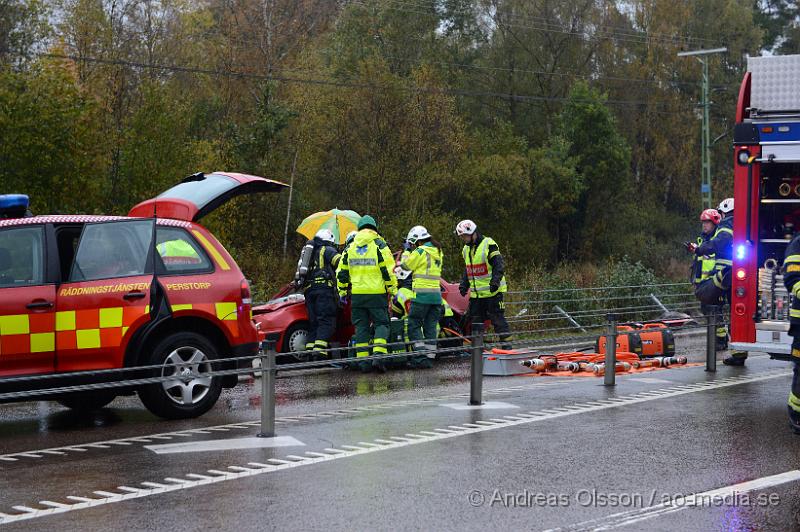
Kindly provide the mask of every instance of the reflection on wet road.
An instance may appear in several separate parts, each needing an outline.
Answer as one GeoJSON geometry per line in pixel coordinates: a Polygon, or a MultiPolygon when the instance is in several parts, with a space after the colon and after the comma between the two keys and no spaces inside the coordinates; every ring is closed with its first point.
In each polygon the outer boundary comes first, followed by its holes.
{"type": "MultiPolygon", "coordinates": [[[[466,409],[470,367],[465,359],[442,360],[431,371],[398,370],[376,375],[346,370],[280,371],[277,382],[277,431],[288,447],[267,447],[256,438],[260,408],[260,381],[249,378],[225,393],[216,407],[201,419],[170,422],[153,418],[134,397],[117,398],[109,407],[82,417],[48,401],[0,406],[0,517],[9,529],[37,528],[68,530],[99,528],[198,530],[210,527],[241,530],[286,529],[547,529],[551,528],[681,530],[787,528],[797,527],[800,438],[788,432],[784,417],[789,375],[787,364],[753,356],[744,369],[721,366],[715,375],[693,367],[620,377],[614,390],[602,386],[602,379],[537,377],[486,378],[483,409],[466,409]],[[720,505],[680,505],[673,496],[695,494],[720,496],[720,505]],[[742,489],[754,499],[746,504],[740,499],[723,498],[742,489]]],[[[701,360],[699,349],[686,344],[687,354],[701,360]]]]}

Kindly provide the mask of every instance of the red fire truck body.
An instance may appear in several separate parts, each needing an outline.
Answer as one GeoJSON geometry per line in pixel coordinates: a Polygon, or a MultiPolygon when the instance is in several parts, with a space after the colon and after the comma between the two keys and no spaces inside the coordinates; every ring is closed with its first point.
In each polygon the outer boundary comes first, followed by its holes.
{"type": "Polygon", "coordinates": [[[786,248],[800,225],[800,56],[748,57],[748,68],[739,91],[734,138],[734,196],[735,200],[733,264],[731,298],[731,349],[769,353],[777,358],[786,358],[790,353],[791,339],[788,335],[789,296],[783,284],[781,269],[786,248]]]}

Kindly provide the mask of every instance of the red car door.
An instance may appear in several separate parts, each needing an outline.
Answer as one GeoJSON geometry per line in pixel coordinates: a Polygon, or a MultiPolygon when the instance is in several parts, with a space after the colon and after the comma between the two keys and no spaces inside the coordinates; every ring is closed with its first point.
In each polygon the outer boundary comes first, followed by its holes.
{"type": "Polygon", "coordinates": [[[54,324],[55,283],[48,283],[45,225],[24,225],[0,228],[0,376],[6,376],[52,372],[54,368],[55,344],[54,324]]]}
{"type": "Polygon", "coordinates": [[[152,246],[153,220],[120,220],[108,222],[86,224],[83,229],[68,279],[58,290],[56,321],[57,370],[61,372],[122,367],[125,348],[133,333],[149,320],[150,285],[152,280],[152,246]]]}

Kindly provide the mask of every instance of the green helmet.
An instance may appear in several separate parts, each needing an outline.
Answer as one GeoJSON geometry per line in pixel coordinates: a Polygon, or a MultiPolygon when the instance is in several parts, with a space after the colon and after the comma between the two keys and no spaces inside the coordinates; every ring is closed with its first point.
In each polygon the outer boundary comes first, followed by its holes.
{"type": "Polygon", "coordinates": [[[372,216],[368,215],[363,215],[359,220],[357,225],[358,231],[366,227],[370,227],[377,230],[377,224],[375,220],[372,216]]]}

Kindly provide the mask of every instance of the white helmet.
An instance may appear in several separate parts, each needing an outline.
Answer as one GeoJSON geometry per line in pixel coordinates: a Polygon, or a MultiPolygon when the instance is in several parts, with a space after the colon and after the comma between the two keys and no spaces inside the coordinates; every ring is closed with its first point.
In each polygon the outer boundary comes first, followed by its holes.
{"type": "Polygon", "coordinates": [[[319,238],[321,240],[326,242],[335,243],[335,237],[333,233],[328,229],[321,229],[315,234],[315,238],[319,238]]]}
{"type": "Polygon", "coordinates": [[[357,234],[357,231],[350,231],[347,235],[345,241],[345,243],[349,244],[354,239],[357,234]]]}
{"type": "Polygon", "coordinates": [[[721,202],[717,208],[717,210],[721,212],[726,215],[734,211],[734,198],[726,198],[721,202]]]}
{"type": "Polygon", "coordinates": [[[419,240],[429,239],[431,236],[428,231],[424,226],[418,225],[420,226],[414,226],[409,232],[406,239],[409,243],[414,244],[419,240]]]}
{"type": "Polygon", "coordinates": [[[458,236],[467,235],[471,235],[475,233],[477,228],[476,224],[471,220],[466,219],[459,222],[456,227],[456,231],[455,231],[458,236]]]}
{"type": "Polygon", "coordinates": [[[394,272],[398,280],[406,280],[412,273],[411,271],[403,269],[399,265],[395,267],[394,272]]]}

